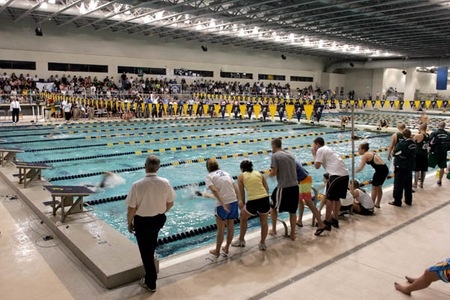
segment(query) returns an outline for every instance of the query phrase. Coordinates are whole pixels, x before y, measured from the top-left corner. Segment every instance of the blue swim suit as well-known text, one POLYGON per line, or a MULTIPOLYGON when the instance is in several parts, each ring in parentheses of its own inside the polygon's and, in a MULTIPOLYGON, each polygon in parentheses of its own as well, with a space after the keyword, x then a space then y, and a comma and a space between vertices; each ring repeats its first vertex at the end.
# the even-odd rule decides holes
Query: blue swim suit
POLYGON ((228 204, 229 210, 231 212, 226 212, 223 206, 217 206, 215 215, 221 219, 221 220, 236 219, 238 218, 238 202, 236 201, 228 204))
POLYGON ((437 273, 437 274, 441 280, 447 283, 449 283, 450 281, 450 258, 448 258, 444 261, 440 262, 429 268, 429 271, 437 273))

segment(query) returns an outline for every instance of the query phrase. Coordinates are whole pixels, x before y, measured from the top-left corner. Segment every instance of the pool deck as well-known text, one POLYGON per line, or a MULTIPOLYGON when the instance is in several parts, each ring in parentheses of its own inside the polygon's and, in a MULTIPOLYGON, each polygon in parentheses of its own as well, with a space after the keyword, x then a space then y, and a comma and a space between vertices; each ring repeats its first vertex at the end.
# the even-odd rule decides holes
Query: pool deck
MULTIPOLYGON (((14 169, 10 166, 1 169, 0 188, 0 249, 2 250, 0 284, 3 299, 129 299, 210 299, 214 298, 231 299, 326 299, 406 299, 410 298, 394 290, 393 281, 404 282, 403 275, 419 276, 425 268, 449 256, 450 233, 447 225, 450 212, 450 181, 445 179, 442 187, 437 186, 434 174, 430 173, 426 180, 424 189, 418 189, 414 195, 413 205, 400 208, 390 206, 386 203, 392 199, 391 190, 385 189, 382 207, 375 216, 367 217, 353 215, 341 221, 341 227, 319 237, 313 235, 314 229, 306 219, 294 242, 279 235, 268 239, 266 253, 257 249, 258 233, 249 233, 246 248, 232 248, 228 257, 214 258, 207 254, 209 248, 204 248, 161 261, 157 293, 151 294, 141 289, 136 282, 108 290, 105 283, 94 269, 85 267, 89 262, 82 259, 65 239, 71 237, 87 245, 83 250, 88 260, 95 256, 101 261, 97 264, 108 271, 104 274, 105 279, 122 266, 140 267, 140 260, 136 245, 124 238, 110 236, 107 225, 98 223, 88 214, 75 215, 68 220, 69 229, 50 216, 51 208, 41 203, 50 199, 50 194, 36 183, 25 190, 18 186, 17 179, 12 176, 14 169), (43 241, 41 236, 53 233, 56 238, 51 241, 43 241), (84 238, 74 232, 85 232, 84 238), (43 225, 40 220, 44 217, 48 219, 43 225), (35 208, 29 209, 31 201, 35 208), (19 195, 18 199, 14 199, 13 194, 19 195), (124 250, 115 249, 124 246, 124 250)), ((450 286, 437 281, 428 289, 412 294, 422 299, 450 299, 450 286)))

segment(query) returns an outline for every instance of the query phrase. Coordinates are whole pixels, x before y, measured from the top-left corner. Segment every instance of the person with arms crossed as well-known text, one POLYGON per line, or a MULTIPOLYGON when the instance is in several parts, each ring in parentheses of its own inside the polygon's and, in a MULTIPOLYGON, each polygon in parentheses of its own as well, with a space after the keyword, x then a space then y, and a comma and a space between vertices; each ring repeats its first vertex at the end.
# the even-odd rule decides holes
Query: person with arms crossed
POLYGON ((156 286, 157 274, 154 259, 154 254, 157 244, 158 234, 160 230, 164 225, 166 221, 166 217, 165 213, 172 207, 176 196, 175 192, 167 179, 157 176, 157 172, 160 166, 160 160, 157 156, 151 155, 146 160, 145 166, 146 174, 144 178, 134 183, 126 199, 126 203, 128 206, 127 221, 128 219, 128 231, 135 234, 146 275, 141 279, 140 284, 142 287, 152 292, 156 292, 156 286))
POLYGON ((271 143, 272 150, 271 165, 271 169, 269 177, 276 177, 278 183, 272 194, 272 204, 271 215, 272 229, 269 234, 276 235, 276 223, 278 216, 278 212, 288 212, 291 228, 290 236, 291 240, 296 240, 296 215, 299 198, 299 188, 297 180, 295 157, 290 153, 286 151, 282 148, 282 141, 278 138, 274 138, 271 143))
POLYGON ((344 162, 338 153, 337 153, 327 146, 325 146, 325 140, 321 137, 317 137, 313 143, 313 147, 311 151, 313 155, 315 168, 319 169, 322 165, 328 174, 329 172, 329 179, 326 190, 326 211, 324 224, 325 224, 324 228, 318 229, 316 233, 318 235, 323 232, 323 230, 331 231, 331 226, 339 229, 339 223, 338 218, 340 210, 340 199, 346 197, 349 178, 349 172, 344 162))
POLYGON ((403 131, 403 140, 398 143, 397 144, 394 149, 394 165, 395 169, 394 174, 394 179, 393 196, 394 200, 388 204, 400 207, 402 206, 402 197, 404 192, 404 200, 407 205, 412 205, 412 171, 414 168, 415 161, 416 145, 411 136, 411 132, 408 128, 403 131))

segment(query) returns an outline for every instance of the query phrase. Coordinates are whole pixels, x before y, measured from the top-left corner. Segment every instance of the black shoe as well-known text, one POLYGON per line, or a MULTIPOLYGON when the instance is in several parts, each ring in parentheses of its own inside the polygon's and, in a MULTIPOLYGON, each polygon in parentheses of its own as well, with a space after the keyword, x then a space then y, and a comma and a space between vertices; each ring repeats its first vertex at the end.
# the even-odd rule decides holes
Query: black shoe
POLYGON ((396 207, 400 207, 403 205, 401 203, 399 204, 394 201, 390 202, 388 202, 389 205, 398 206, 396 207))
POLYGON ((331 222, 330 222, 326 220, 323 221, 325 222, 323 222, 325 226, 326 227, 324 227, 326 231, 330 231, 332 230, 331 225, 332 225, 331 222))
POLYGON ((339 228, 339 221, 336 219, 332 218, 331 225, 336 228, 339 228))

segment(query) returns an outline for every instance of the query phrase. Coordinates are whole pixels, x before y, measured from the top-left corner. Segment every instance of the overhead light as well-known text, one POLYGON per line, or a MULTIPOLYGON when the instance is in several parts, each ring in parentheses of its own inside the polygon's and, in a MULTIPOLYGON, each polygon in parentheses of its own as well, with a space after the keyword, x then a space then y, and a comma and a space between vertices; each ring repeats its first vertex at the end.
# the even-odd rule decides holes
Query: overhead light
POLYGON ((41 26, 40 28, 39 26, 35 28, 35 32, 36 36, 43 36, 43 32, 41 26))
POLYGON ((96 9, 97 7, 97 1, 93 0, 90 1, 88 6, 90 11, 96 9))
POLYGON ((163 17, 164 12, 162 11, 160 11, 156 13, 154 17, 156 20, 161 20, 163 17))
POLYGON ((240 36, 244 36, 245 34, 244 30, 242 27, 239 31, 238 35, 240 36))
POLYGON ((202 45, 201 48, 203 51, 203 52, 207 52, 208 50, 207 46, 206 45, 202 45))
POLYGON ((87 10, 84 3, 82 2, 79 8, 80 15, 81 14, 86 14, 87 12, 87 10))
POLYGON ((48 0, 48 3, 51 4, 55 4, 56 2, 56 0, 48 0))
POLYGON ((201 24, 199 22, 196 27, 196 30, 201 30, 202 28, 201 24))
POLYGON ((210 28, 214 28, 216 25, 215 21, 213 20, 211 20, 209 26, 210 28))
POLYGON ((403 70, 402 73, 403 75, 407 75, 407 71, 405 70, 403 70))
POLYGON ((259 31, 258 28, 259 27, 254 27, 252 33, 252 34, 257 35, 259 31))

